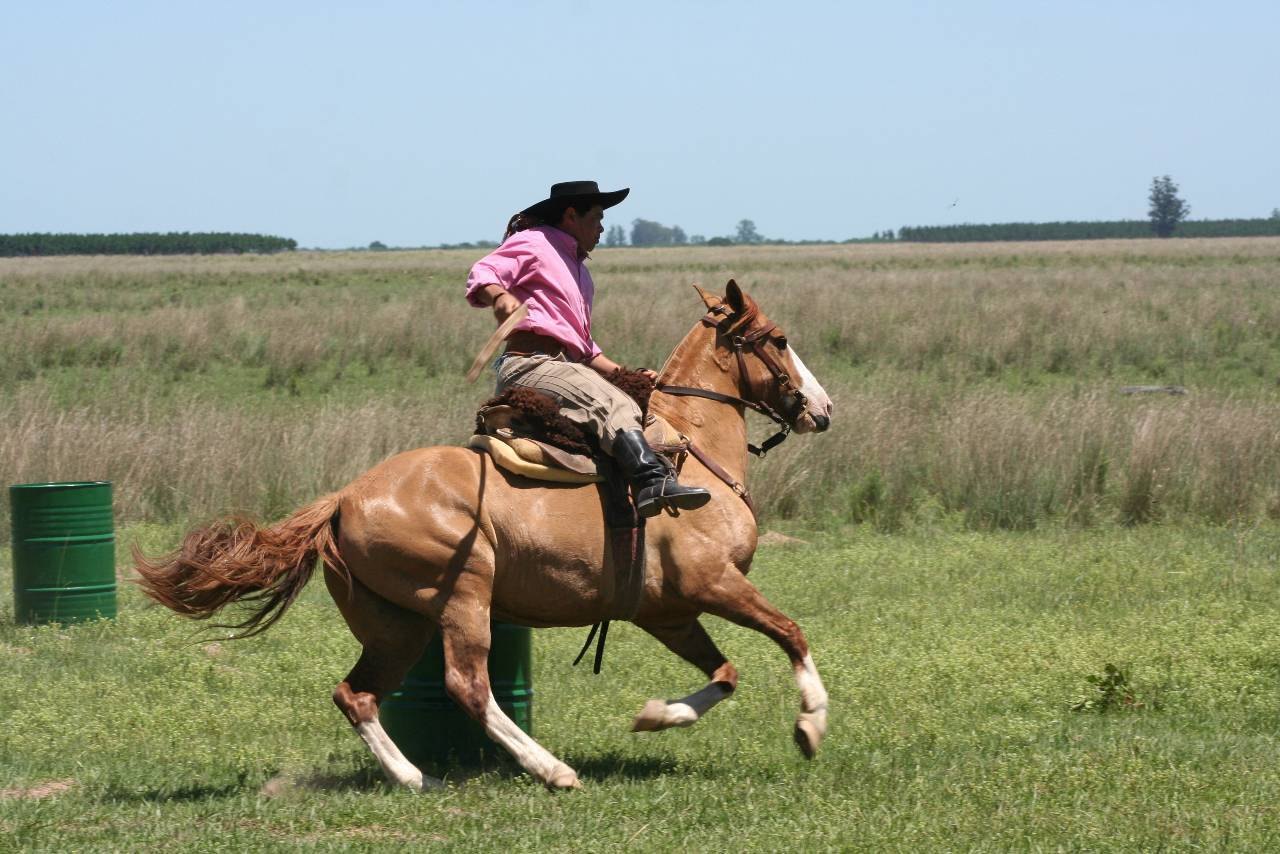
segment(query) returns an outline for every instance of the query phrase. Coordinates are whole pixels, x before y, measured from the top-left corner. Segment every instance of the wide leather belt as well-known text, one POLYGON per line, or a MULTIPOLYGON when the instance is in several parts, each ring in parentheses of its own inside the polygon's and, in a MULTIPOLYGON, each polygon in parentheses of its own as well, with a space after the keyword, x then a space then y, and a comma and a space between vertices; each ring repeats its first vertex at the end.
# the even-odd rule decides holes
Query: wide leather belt
POLYGON ((505 352, 515 355, 534 355, 543 354, 555 356, 564 354, 572 360, 577 361, 568 353, 564 344, 553 337, 526 330, 518 330, 510 334, 506 341, 505 352))

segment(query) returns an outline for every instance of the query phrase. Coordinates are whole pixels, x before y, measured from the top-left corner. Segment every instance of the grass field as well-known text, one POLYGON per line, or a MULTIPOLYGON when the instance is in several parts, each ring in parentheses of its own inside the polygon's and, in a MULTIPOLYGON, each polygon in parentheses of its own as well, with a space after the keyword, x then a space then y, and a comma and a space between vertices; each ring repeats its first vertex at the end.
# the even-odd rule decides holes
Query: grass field
MULTIPOLYGON (((740 691, 691 729, 631 735, 629 720, 650 696, 680 696, 700 684, 700 676, 629 625, 615 629, 601 676, 569 667, 582 632, 552 629, 535 634, 535 733, 545 745, 579 769, 585 789, 553 796, 510 766, 423 796, 391 789, 327 696, 357 652, 321 585, 312 585, 286 619, 259 640, 219 643, 125 589, 118 620, 69 628, 0 626, 0 847, 36 850, 312 850, 440 847, 456 850, 918 850, 985 851, 1036 850, 1272 850, 1280 841, 1280 694, 1275 683, 1280 672, 1280 529, 1155 528, 987 533, 939 529, 887 535, 862 527, 763 550, 752 575, 759 587, 806 628, 831 694, 832 730, 817 760, 806 764, 788 738, 798 699, 783 655, 764 638, 713 619, 708 628, 744 674, 740 691), (1094 683, 1110 663, 1127 677, 1132 699, 1112 704, 1094 683), (1090 699, 1096 710, 1071 710, 1090 699)), ((124 532, 153 545, 171 541, 176 529, 151 527, 124 532)))
MULTIPOLYGON (((689 282, 716 288, 732 275, 777 319, 836 401, 831 433, 793 439, 750 470, 766 526, 805 541, 762 548, 751 578, 806 630, 831 695, 831 731, 817 760, 806 764, 789 741, 799 698, 783 655, 764 638, 712 619, 707 628, 743 673, 740 692, 691 729, 636 735, 626 729, 647 698, 684 696, 701 677, 631 626, 613 630, 603 675, 569 667, 583 633, 547 630, 535 635, 535 734, 583 775, 584 791, 551 796, 509 765, 421 796, 384 787, 373 760, 328 699, 357 650, 321 585, 313 584, 281 623, 260 639, 231 643, 144 603, 126 584, 117 621, 38 629, 12 623, 8 550, 0 558, 0 850, 468 849, 473 850, 1274 850, 1280 836, 1280 690, 1280 239, 1038 244, 598 251, 597 337, 613 357, 632 365, 657 365, 699 314, 689 282), (1124 385, 1182 385, 1187 395, 1122 395, 1124 385)), ((201 258, 0 259, 0 473, 5 481, 105 478, 115 482, 122 575, 132 541, 154 553, 172 547, 188 524, 235 508, 274 518, 405 447, 461 440, 485 391, 459 378, 491 320, 460 305, 460 285, 474 252, 416 252, 201 258)))

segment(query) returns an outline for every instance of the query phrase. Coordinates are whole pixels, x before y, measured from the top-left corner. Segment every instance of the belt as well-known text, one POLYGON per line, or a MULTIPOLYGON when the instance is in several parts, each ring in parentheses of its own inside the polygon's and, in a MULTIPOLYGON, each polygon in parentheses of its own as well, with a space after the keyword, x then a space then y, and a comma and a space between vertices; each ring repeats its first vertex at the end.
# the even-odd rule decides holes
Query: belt
POLYGON ((521 330, 511 333, 507 338, 504 352, 514 355, 524 356, 545 354, 555 356, 563 354, 567 355, 565 345, 553 337, 526 330, 521 330))

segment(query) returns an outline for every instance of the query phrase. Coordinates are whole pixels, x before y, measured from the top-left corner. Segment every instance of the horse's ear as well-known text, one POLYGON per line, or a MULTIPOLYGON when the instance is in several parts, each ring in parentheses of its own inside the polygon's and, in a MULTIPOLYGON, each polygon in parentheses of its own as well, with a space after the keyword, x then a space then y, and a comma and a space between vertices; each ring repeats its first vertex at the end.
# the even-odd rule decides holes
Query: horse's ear
POLYGON ((695 283, 693 286, 708 309, 709 310, 713 309, 722 302, 721 298, 708 292, 695 283))
POLYGON ((726 288, 726 295, 725 300, 733 310, 735 314, 740 314, 745 310, 747 300, 745 295, 737 284, 735 280, 730 279, 726 288))

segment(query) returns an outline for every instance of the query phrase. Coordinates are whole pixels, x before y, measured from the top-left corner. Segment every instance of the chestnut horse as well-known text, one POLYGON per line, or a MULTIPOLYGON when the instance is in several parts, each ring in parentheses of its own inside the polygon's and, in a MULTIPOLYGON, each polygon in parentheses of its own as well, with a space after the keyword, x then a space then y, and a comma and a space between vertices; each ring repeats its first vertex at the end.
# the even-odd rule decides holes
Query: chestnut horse
MULTIPOLYGON (((487 455, 464 447, 432 447, 394 455, 340 489, 267 528, 233 520, 190 532, 178 552, 153 564, 135 553, 141 585, 150 597, 184 615, 205 619, 237 599, 255 603, 241 636, 256 634, 274 624, 305 585, 320 558, 329 591, 362 649, 358 662, 334 691, 333 700, 366 743, 390 780, 417 789, 437 784, 406 759, 378 722, 379 702, 400 684, 437 629, 443 633, 446 692, 531 774, 551 789, 578 787, 577 774, 515 725, 493 699, 487 672, 491 619, 535 627, 586 626, 618 615, 611 608, 615 584, 597 488, 533 481, 498 470, 487 455)), ((697 618, 705 612, 762 632, 781 646, 791 662, 802 700, 793 736, 804 756, 813 757, 827 729, 827 696, 803 633, 746 579, 756 547, 757 526, 743 486, 748 455, 744 405, 774 413, 799 434, 828 428, 832 403, 777 327, 732 280, 723 298, 699 290, 708 311, 667 360, 650 406, 698 447, 702 457, 688 457, 680 479, 710 489, 714 498, 704 509, 648 520, 644 587, 631 620, 708 676, 708 684, 679 701, 649 700, 632 725, 638 732, 690 725, 736 689, 737 671, 715 646, 697 618)))

